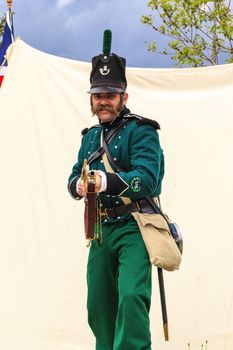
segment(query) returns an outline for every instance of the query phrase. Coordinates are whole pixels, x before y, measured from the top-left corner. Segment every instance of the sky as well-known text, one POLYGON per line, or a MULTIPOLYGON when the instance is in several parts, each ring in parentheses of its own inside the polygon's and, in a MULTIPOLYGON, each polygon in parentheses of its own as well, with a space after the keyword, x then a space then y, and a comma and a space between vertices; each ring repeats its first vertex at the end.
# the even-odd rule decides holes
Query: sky
MULTIPOLYGON (((150 0, 36 0, 13 0, 14 22, 15 37, 20 36, 26 43, 39 50, 55 55, 63 57, 87 62, 91 62, 91 58, 96 55, 102 53, 102 43, 103 33, 105 29, 112 29, 112 52, 126 58, 128 67, 173 67, 174 63, 167 57, 147 51, 145 41, 151 41, 155 39, 155 33, 152 28, 140 22, 141 15, 151 13, 146 5, 150 0)), ((0 0, 0 15, 7 11, 6 0, 0 0)), ((157 36, 156 38, 161 44, 163 49, 163 38, 157 36)))

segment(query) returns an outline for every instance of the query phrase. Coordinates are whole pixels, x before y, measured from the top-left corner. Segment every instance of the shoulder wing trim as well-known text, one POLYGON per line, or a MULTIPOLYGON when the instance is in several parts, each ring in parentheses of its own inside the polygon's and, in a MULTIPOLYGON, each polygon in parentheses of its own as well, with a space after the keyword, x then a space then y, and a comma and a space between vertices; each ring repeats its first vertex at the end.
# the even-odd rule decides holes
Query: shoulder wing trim
POLYGON ((82 136, 83 136, 92 129, 95 128, 99 128, 102 126, 100 124, 96 124, 91 127, 89 128, 84 128, 81 132, 82 136))
POLYGON ((140 125, 146 124, 150 125, 156 130, 160 130, 160 126, 158 122, 154 120, 147 118, 141 116, 136 114, 130 113, 125 115, 125 118, 132 119, 130 118, 135 119, 137 119, 137 124, 140 125))

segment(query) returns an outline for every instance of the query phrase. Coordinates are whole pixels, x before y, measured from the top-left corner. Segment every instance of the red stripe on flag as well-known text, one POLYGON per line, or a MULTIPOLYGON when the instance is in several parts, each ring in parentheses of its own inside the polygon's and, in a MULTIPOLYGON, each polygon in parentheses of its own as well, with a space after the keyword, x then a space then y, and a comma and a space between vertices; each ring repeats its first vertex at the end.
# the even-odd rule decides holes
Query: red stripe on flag
POLYGON ((4 67, 0 68, 0 87, 1 87, 5 74, 7 67, 6 66, 2 66, 4 67))
POLYGON ((4 77, 4 76, 0 76, 0 88, 4 77))

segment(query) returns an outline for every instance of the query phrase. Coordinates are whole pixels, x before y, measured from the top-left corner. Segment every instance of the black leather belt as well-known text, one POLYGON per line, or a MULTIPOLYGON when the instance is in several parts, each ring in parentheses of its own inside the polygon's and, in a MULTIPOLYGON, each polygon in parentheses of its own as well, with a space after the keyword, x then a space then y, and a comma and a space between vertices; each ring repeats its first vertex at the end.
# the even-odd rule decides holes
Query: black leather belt
POLYGON ((146 199, 141 199, 143 200, 136 201, 131 203, 116 207, 110 208, 104 208, 106 209, 100 211, 100 215, 104 218, 110 218, 119 217, 123 215, 136 212, 149 213, 153 213, 155 212, 151 205, 150 204, 146 199))

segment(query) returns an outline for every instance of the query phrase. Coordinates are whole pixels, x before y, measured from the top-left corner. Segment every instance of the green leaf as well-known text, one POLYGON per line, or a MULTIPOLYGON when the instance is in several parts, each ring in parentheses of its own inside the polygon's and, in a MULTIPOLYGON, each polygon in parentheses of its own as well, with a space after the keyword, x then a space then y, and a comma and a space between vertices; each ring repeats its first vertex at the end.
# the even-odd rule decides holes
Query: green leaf
MULTIPOLYGON (((178 64, 181 64, 194 66, 211 64, 211 57, 213 48, 218 55, 220 51, 224 51, 225 61, 232 60, 233 32, 233 15, 232 10, 229 6, 229 1, 220 0, 216 1, 198 0, 152 0, 147 3, 148 8, 152 11, 149 15, 142 15, 141 22, 151 27, 156 31, 157 35, 166 36, 169 40, 167 46, 175 52, 171 58, 178 64)), ((154 42, 148 44, 148 50, 154 52, 159 52, 162 54, 167 54, 167 49, 160 50, 154 42)))

